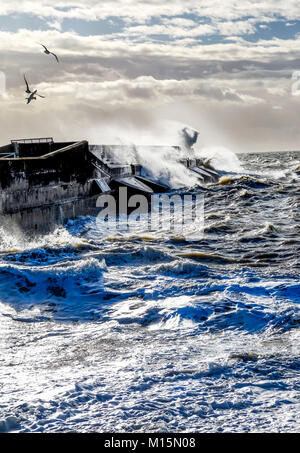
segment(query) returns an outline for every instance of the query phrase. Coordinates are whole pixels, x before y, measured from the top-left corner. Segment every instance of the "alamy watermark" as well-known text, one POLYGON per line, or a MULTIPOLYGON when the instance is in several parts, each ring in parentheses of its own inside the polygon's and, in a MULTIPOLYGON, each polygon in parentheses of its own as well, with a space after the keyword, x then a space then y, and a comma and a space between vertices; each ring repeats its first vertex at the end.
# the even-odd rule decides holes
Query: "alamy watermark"
POLYGON ((6 78, 5 74, 1 71, 0 72, 0 96, 4 96, 6 93, 6 78))
POLYGON ((99 210, 96 220, 98 228, 112 234, 128 232, 155 232, 159 231, 185 237, 198 239, 203 236, 204 220, 204 198, 203 194, 154 194, 150 196, 146 196, 141 194, 136 194, 128 197, 127 187, 120 187, 117 196, 110 194, 102 194, 98 197, 96 205, 99 210))

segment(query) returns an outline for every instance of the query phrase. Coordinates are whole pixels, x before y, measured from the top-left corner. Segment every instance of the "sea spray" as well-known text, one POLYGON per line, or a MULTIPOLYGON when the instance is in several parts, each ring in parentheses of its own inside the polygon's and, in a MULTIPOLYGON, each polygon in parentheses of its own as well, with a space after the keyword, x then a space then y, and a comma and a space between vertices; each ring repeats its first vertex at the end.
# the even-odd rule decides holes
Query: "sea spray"
POLYGON ((222 170, 227 172, 238 173, 242 172, 243 168, 240 162, 238 156, 234 152, 229 149, 225 147, 217 146, 212 146, 200 148, 199 145, 195 147, 195 156, 203 159, 207 161, 213 167, 219 170, 222 170))
POLYGON ((163 121, 154 121, 154 128, 138 130, 129 125, 127 127, 101 129, 101 138, 98 130, 92 130, 90 135, 92 140, 96 143, 107 143, 106 147, 109 151, 108 158, 115 162, 126 164, 136 162, 144 167, 145 175, 152 177, 173 189, 178 189, 184 187, 193 187, 199 184, 199 178, 178 161, 182 158, 189 158, 194 157, 193 149, 189 147, 193 141, 197 139, 197 132, 192 128, 176 121, 163 121), (111 144, 123 146, 110 146, 111 144))

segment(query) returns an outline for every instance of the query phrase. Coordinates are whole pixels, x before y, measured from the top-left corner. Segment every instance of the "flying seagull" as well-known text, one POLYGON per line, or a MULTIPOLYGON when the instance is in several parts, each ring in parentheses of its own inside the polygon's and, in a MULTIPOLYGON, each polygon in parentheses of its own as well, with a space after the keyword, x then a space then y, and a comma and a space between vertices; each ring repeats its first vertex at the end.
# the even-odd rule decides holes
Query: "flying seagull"
POLYGON ((44 47, 45 50, 44 51, 45 54, 48 55, 53 55, 55 58, 58 64, 59 62, 57 55, 49 51, 46 46, 40 43, 41 46, 44 47))
POLYGON ((26 88, 25 92, 30 95, 28 96, 30 97, 26 98, 27 100, 27 104, 29 104, 32 100, 36 100, 36 96, 38 96, 42 98, 45 98, 45 96, 39 95, 37 92, 37 88, 33 93, 30 89, 26 77, 24 73, 24 78, 26 86, 26 88))
POLYGON ((38 96, 42 98, 45 98, 45 96, 40 95, 36 92, 38 91, 36 89, 33 93, 32 91, 30 95, 27 99, 26 97, 27 101, 27 105, 28 104, 33 100, 36 100, 36 96, 38 96))
POLYGON ((35 95, 37 94, 37 90, 36 89, 33 93, 32 91, 30 95, 27 99, 26 97, 27 101, 27 105, 28 104, 33 100, 37 100, 36 99, 35 95))

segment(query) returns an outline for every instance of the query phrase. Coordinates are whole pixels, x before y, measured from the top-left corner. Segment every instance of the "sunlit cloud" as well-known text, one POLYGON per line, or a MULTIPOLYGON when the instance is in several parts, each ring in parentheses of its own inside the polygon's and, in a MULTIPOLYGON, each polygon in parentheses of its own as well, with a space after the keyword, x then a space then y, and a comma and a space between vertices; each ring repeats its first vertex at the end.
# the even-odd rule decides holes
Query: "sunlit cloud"
MULTIPOLYGON (((187 117, 194 127, 202 124, 202 113, 226 129, 226 134, 236 142, 243 141, 247 132, 244 127, 236 128, 237 120, 230 122, 228 118, 241 118, 253 125, 252 115, 256 118, 253 136, 270 145, 270 127, 274 136, 274 145, 278 143, 278 134, 287 135, 291 141, 300 139, 296 120, 300 99, 291 95, 292 73, 299 68, 300 60, 300 11, 297 1, 284 2, 276 0, 211 2, 207 0, 178 0, 162 3, 157 0, 88 1, 74 0, 9 1, 2 0, 0 6, 0 49, 3 72, 7 81, 6 97, 1 98, 0 120, 7 125, 10 111, 12 124, 3 129, 1 141, 18 126, 27 124, 28 109, 24 105, 23 73, 27 75, 31 83, 46 95, 47 100, 30 106, 33 112, 42 112, 46 106, 48 115, 58 119, 50 124, 61 135, 60 119, 70 123, 68 130, 77 122, 73 119, 82 112, 86 120, 81 125, 84 136, 84 125, 97 118, 104 122, 104 111, 110 119, 138 123, 152 115, 170 115, 178 121, 187 122, 187 117), (60 64, 56 64, 45 55, 39 43, 44 43, 59 56, 60 64), (280 115, 280 122, 271 127, 267 118, 268 110, 271 116, 280 115)), ((36 129, 45 130, 38 115, 35 120, 36 129)))

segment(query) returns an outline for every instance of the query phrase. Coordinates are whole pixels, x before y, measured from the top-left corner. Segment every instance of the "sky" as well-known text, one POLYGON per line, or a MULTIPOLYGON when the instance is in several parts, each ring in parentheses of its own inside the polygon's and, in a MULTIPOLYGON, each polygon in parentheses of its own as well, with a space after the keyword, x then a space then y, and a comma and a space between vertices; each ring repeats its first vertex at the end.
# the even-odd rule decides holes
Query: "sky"
POLYGON ((200 131, 198 146, 224 146, 236 152, 300 149, 300 6, 297 0, 267 0, 257 1, 235 0, 166 0, 50 0, 25 1, 0 0, 0 145, 16 138, 53 136, 56 140, 88 139, 93 143, 171 144, 175 139, 174 131, 183 125, 188 125, 200 131), (25 73, 31 89, 37 89, 45 98, 26 104, 23 77, 25 73), (41 42, 58 55, 60 63, 56 62, 53 56, 44 54, 41 42))

